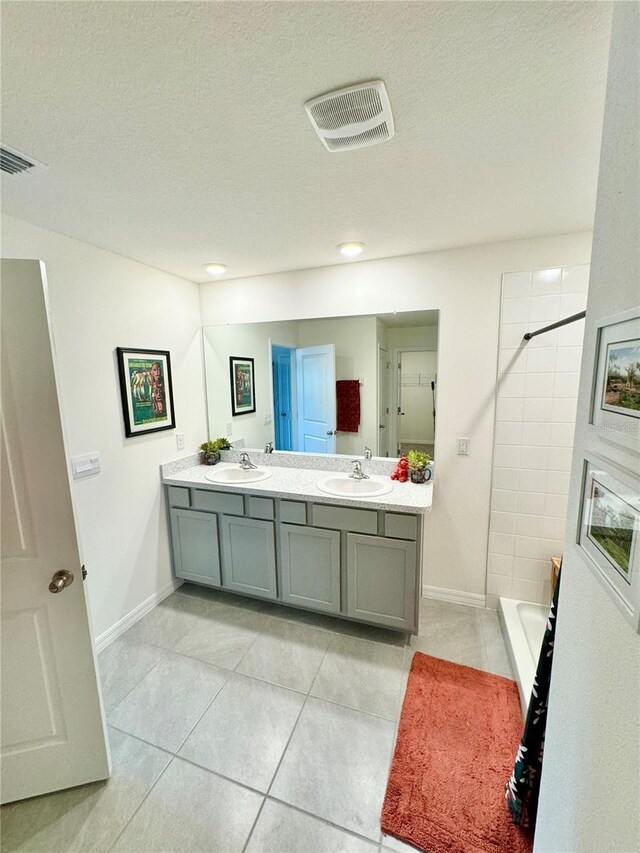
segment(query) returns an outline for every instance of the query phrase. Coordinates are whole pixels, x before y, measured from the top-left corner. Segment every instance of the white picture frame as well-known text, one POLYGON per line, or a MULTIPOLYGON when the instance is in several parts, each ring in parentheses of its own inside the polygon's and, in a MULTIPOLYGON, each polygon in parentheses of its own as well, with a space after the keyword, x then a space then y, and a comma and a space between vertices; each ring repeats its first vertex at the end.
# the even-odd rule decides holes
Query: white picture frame
POLYGON ((640 480, 627 471, 623 471, 610 463, 594 456, 584 461, 581 508, 577 536, 577 543, 586 562, 636 631, 640 632, 640 480))
POLYGON ((603 318, 596 326, 596 359, 590 411, 590 425, 602 440, 617 445, 640 455, 640 368, 635 368, 636 379, 632 381, 627 371, 640 361, 640 307, 629 311, 603 318))

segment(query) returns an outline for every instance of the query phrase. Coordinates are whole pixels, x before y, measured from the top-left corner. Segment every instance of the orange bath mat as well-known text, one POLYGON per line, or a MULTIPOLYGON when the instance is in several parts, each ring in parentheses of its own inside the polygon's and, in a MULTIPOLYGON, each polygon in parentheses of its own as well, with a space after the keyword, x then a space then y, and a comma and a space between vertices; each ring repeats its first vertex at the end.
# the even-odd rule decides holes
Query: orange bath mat
POLYGON ((430 853, 529 853, 533 840, 512 823, 504 797, 504 789, 512 770, 523 727, 517 685, 508 679, 416 652, 413 660, 399 726, 398 736, 381 818, 382 831, 430 853))

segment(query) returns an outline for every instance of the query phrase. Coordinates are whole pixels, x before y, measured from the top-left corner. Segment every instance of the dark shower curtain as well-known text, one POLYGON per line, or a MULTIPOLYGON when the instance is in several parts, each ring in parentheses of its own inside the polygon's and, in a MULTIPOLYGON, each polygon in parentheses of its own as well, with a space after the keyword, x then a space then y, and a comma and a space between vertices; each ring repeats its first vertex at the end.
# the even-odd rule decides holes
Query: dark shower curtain
POLYGON ((514 769, 506 788, 505 796, 513 821, 524 829, 533 832, 537 812, 544 747, 549 690, 551 678, 556 623, 561 570, 556 583, 546 629, 543 639, 523 734, 517 754, 514 769))

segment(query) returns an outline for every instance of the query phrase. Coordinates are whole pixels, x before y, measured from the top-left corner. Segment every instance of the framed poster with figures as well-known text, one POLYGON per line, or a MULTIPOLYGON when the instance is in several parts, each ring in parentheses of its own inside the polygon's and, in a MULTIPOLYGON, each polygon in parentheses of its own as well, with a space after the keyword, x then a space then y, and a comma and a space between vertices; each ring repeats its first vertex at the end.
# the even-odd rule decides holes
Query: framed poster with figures
POLYGON ((117 347, 117 358, 126 438, 175 428, 175 420, 173 400, 170 355, 169 351, 117 347))

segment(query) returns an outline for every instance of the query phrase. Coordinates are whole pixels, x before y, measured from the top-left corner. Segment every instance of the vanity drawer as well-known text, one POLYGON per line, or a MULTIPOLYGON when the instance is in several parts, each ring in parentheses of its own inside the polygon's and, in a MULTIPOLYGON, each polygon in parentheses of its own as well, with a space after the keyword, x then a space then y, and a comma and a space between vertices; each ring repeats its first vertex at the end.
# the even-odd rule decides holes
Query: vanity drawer
POLYGON ((167 489, 167 496, 168 502, 171 507, 186 508, 190 508, 190 500, 189 489, 184 487, 168 486, 167 489))
POLYGON ((205 510, 235 515, 244 515, 244 503, 242 494, 235 494, 194 489, 192 497, 193 501, 192 507, 195 509, 205 510))
POLYGON ((365 510, 333 506, 313 504, 313 526, 326 528, 339 529, 357 533, 377 535, 377 512, 373 510, 365 510))
POLYGON ((248 516, 252 518, 268 520, 274 520, 274 499, 254 496, 248 496, 248 516))
POLYGON ((306 504, 302 502, 286 500, 281 500, 280 505, 280 520, 283 522, 295 524, 306 524, 306 504))
POLYGON ((394 513, 385 513, 384 518, 384 535, 387 537, 400 539, 413 540, 417 540, 417 517, 414 515, 394 513))

